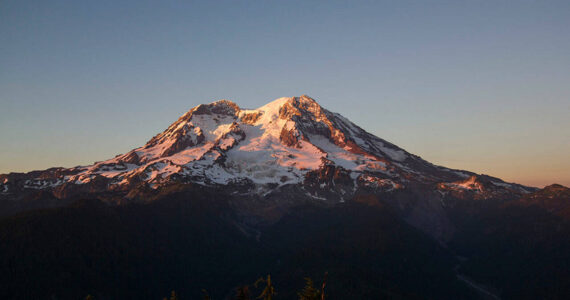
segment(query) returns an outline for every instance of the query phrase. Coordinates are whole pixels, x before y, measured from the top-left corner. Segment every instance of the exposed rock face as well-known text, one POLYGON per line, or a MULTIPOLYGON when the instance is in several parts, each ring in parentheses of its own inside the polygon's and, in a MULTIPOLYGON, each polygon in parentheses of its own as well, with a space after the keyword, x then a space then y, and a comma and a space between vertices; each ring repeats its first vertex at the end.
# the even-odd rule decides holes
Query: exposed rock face
POLYGON ((246 113, 241 116, 241 121, 245 124, 252 125, 256 123, 262 115, 262 113, 260 112, 255 112, 251 113, 246 113))
POLYGON ((71 169, 57 168, 23 174, 12 173, 0 176, 0 203, 18 200, 38 192, 47 193, 60 200, 81 195, 103 198, 109 202, 124 202, 126 198, 144 202, 174 185, 185 187, 201 186, 231 193, 236 192, 254 199, 265 199, 281 208, 295 205, 295 199, 326 202, 330 205, 355 199, 373 199, 365 195, 371 195, 396 207, 410 223, 443 238, 451 229, 431 229, 426 224, 446 225, 444 207, 455 199, 473 200, 488 199, 516 199, 534 190, 520 185, 507 183, 497 178, 436 166, 402 149, 367 132, 340 115, 326 110, 310 97, 304 95, 299 97, 281 98, 257 109, 243 109, 231 101, 223 100, 192 108, 164 131, 151 139, 143 146, 109 160, 71 169), (415 196, 402 198, 402 193, 415 196))
POLYGON ((471 176, 463 180, 452 182, 443 182, 438 184, 438 190, 444 194, 449 194, 457 198, 490 199, 503 199, 508 200, 513 199, 513 195, 519 197, 533 191, 533 189, 520 185, 506 183, 499 179, 484 175, 471 175, 471 176))
POLYGON ((200 128, 189 127, 185 125, 183 126, 181 131, 178 131, 171 136, 174 138, 174 142, 170 146, 166 148, 162 151, 161 156, 165 157, 170 156, 179 152, 189 147, 192 147, 201 144, 204 140, 204 136, 200 128), (191 135, 189 131, 193 131, 195 135, 191 135))
POLYGON ((322 185, 320 184, 329 185, 342 184, 346 185, 350 185, 354 184, 349 171, 341 167, 338 167, 334 165, 328 164, 321 168, 314 171, 308 172, 305 178, 305 183, 310 186, 315 184, 322 185))
POLYGON ((288 129, 284 127, 281 131, 280 137, 280 141, 285 145, 291 147, 298 146, 299 140, 298 141, 299 136, 298 131, 295 129, 288 129))
POLYGON ((137 165, 141 163, 140 158, 137 154, 136 151, 132 151, 123 157, 123 158, 122 162, 131 164, 135 164, 137 165))

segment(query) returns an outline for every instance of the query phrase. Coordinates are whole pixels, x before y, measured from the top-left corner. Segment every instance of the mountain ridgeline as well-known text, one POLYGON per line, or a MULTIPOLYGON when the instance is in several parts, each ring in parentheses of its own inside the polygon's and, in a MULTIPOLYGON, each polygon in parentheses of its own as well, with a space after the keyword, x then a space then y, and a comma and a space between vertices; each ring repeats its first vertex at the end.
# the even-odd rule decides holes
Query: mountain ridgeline
POLYGON ((0 284, 1 298, 36 299, 40 298, 77 299, 89 293, 102 299, 131 298, 158 299, 170 290, 178 291, 181 299, 198 299, 205 287, 215 299, 231 299, 234 289, 270 272, 278 285, 276 299, 294 299, 304 277, 317 278, 328 271, 328 299, 564 299, 570 295, 570 193, 568 188, 555 184, 540 190, 485 175, 435 165, 369 133, 337 113, 330 112, 308 96, 277 99, 257 109, 243 109, 231 101, 223 100, 195 107, 141 147, 93 165, 0 175, 0 273, 8 274, 0 284))

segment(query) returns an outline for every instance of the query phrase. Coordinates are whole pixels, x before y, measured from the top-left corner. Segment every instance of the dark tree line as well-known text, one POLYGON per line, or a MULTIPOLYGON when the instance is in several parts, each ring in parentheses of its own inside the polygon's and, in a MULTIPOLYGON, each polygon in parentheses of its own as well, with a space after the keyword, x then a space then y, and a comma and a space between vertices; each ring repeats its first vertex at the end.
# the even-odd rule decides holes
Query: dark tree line
MULTIPOLYGON (((255 290, 261 289, 261 291, 257 297, 252 298, 252 289, 250 289, 250 285, 243 285, 236 288, 236 294, 232 299, 239 300, 252 300, 256 299, 265 300, 273 300, 275 295, 277 294, 270 275, 265 278, 261 277, 252 285, 255 290)), ((308 277, 304 278, 305 282, 305 285, 297 294, 299 300, 325 300, 325 291, 327 276, 326 272, 320 289, 314 286, 314 281, 308 277)), ((170 297, 164 297, 163 300, 179 300, 178 296, 175 291, 172 291, 170 297)), ((207 291, 203 288, 203 300, 212 300, 207 291)), ((94 296, 88 295, 84 300, 94 300, 94 296)))
MULTIPOLYGON (((253 285, 253 289, 250 288, 250 285, 243 285, 236 288, 236 294, 233 299, 238 300, 252 300, 256 299, 265 300, 273 300, 277 293, 269 274, 266 278, 260 277, 253 285), (253 298, 252 291, 261 289, 257 297, 253 298)), ((299 300, 325 300, 325 291, 327 274, 326 272, 320 289, 316 288, 312 279, 308 277, 305 278, 305 286, 297 294, 299 300)), ((206 290, 203 290, 204 294, 203 300, 212 300, 206 290)), ((178 298, 172 298, 171 296, 170 300, 178 300, 178 298)), ((172 294, 174 297, 175 293, 173 290, 172 294)))

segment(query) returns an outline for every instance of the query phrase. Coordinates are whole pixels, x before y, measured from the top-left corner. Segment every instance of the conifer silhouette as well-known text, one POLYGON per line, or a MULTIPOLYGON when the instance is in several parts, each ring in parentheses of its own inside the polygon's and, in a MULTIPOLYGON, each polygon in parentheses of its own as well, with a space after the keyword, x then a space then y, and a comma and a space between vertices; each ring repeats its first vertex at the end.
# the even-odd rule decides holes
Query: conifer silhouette
POLYGON ((251 297, 248 284, 243 286, 241 286, 236 289, 236 300, 251 300, 251 297))
POLYGON ((321 296, 321 300, 325 300, 325 289, 327 281, 328 273, 329 272, 325 272, 322 285, 321 288, 321 293, 320 291, 321 296))
POLYGON ((178 296, 177 296, 175 291, 173 290, 171 293, 170 299, 168 300, 178 300, 178 296))
POLYGON ((298 293, 299 300, 319 300, 320 298, 320 292, 314 286, 313 280, 311 278, 307 277, 305 279, 305 287, 299 292, 298 293))
POLYGON ((202 290, 203 296, 203 300, 211 300, 211 298, 208 293, 207 290, 203 289, 202 290))
POLYGON ((259 278, 254 285, 257 289, 258 284, 261 283, 265 283, 265 287, 261 293, 256 299, 268 300, 272 300, 274 295, 276 294, 274 287, 272 284, 270 275, 267 275, 267 279, 259 278))

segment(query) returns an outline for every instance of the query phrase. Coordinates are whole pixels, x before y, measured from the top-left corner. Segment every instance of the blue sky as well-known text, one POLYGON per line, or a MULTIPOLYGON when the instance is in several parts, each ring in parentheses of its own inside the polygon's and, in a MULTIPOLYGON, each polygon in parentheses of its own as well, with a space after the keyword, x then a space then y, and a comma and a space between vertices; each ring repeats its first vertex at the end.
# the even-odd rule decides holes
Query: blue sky
POLYGON ((245 107, 257 107, 279 97, 308 94, 329 110, 339 112, 369 131, 435 163, 497 176, 507 180, 538 186, 556 182, 570 186, 570 1, 123 1, 6 1, 0 3, 0 173, 87 164, 109 158, 143 144, 193 106, 225 98, 245 107))

